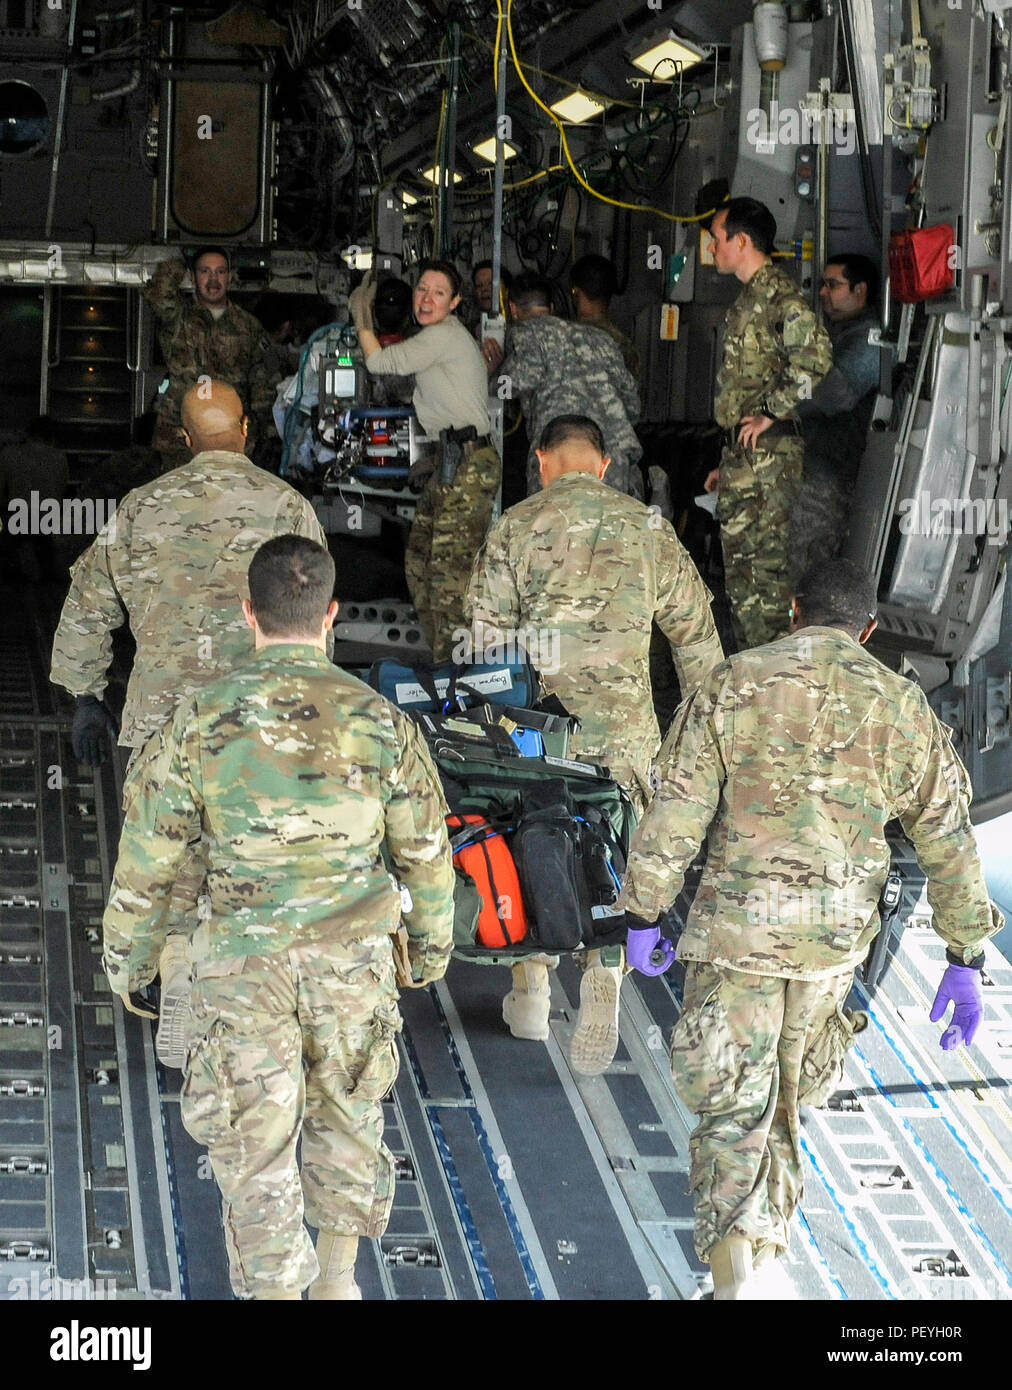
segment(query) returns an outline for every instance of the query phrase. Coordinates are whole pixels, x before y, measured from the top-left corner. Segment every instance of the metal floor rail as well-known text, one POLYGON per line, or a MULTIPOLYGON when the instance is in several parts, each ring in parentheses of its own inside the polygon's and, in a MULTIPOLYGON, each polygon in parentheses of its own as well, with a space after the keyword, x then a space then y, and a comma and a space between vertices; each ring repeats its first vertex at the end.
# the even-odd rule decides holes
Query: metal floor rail
MULTIPOLYGON (((118 834, 120 789, 114 764, 86 776, 70 755, 68 707, 56 705, 41 665, 43 641, 29 623, 0 647, 0 1299, 108 1297, 203 1300, 229 1297, 215 1187, 205 1158, 178 1121, 178 1072, 163 1072, 154 1061, 151 1028, 113 1006, 100 962, 101 918, 118 834)), ((687 1176, 691 1116, 672 1091, 666 1045, 680 1006, 677 976, 623 982, 620 1051, 604 1076, 576 1077, 566 1061, 578 1005, 579 973, 566 959, 552 978, 551 1035, 547 1045, 513 1040, 500 1019, 508 972, 455 962, 441 984, 402 996, 401 1076, 387 1104, 386 1142, 397 1160, 398 1184, 388 1233, 364 1245, 357 1272, 366 1299, 496 1300, 692 1299, 706 1288, 706 1271, 694 1256, 687 1176)), ((1012 1053, 1012 967, 989 945, 985 978, 987 1014, 973 1049, 943 1055, 927 1014, 945 951, 926 923, 922 905, 869 1009, 872 1022, 849 1057, 842 1090, 804 1120, 808 1186, 795 1238, 768 1296, 810 1299, 1009 1299, 1012 1294, 1012 1124, 1008 1083, 1012 1053)))

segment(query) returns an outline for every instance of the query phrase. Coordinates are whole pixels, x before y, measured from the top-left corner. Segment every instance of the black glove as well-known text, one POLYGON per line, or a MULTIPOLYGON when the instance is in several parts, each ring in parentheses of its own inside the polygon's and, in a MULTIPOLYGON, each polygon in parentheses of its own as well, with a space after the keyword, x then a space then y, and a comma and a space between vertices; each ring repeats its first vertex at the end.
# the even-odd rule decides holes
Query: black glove
POLYGON ((78 760, 90 766, 95 767, 106 761, 109 755, 106 737, 114 743, 119 731, 119 723, 100 699, 90 695, 77 696, 71 735, 74 754, 78 760))

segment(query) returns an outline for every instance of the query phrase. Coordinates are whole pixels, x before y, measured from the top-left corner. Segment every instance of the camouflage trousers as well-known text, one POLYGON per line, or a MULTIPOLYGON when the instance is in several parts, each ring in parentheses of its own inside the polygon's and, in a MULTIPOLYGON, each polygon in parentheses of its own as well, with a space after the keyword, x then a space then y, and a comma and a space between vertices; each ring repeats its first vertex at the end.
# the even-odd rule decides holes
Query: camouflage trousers
MULTIPOLYGON (((188 844, 172 890, 166 924, 166 934, 184 933, 189 939, 197 927, 199 915, 199 901, 206 879, 206 866, 199 852, 200 838, 188 844)), ((126 812, 136 788, 141 748, 132 748, 125 765, 122 799, 123 811, 126 812)), ((121 756, 127 750, 120 749, 121 756)))
POLYGON ((469 441, 462 445, 462 459, 452 484, 439 483, 437 466, 420 497, 405 556, 405 571, 408 588, 422 629, 437 661, 449 660, 453 644, 453 632, 467 626, 464 620, 464 598, 475 559, 489 528, 501 477, 501 461, 494 447, 469 441))
POLYGON ((733 1234, 750 1238, 754 1256, 767 1245, 787 1249, 789 1223, 804 1191, 799 1106, 822 1104, 841 1082, 845 1054, 868 1017, 841 1008, 854 979, 851 971, 811 981, 748 974, 698 962, 687 963, 683 1010, 672 1037, 670 1063, 677 1093, 700 1120, 690 1139, 690 1185, 694 1202, 696 1251, 704 1261, 715 1243, 733 1234))
POLYGON ((373 938, 303 947, 271 955, 208 960, 198 958, 194 968, 193 1025, 181 1095, 182 1120, 189 1134, 206 1149, 222 1196, 224 1233, 233 1291, 241 1296, 302 1290, 316 1278, 319 1264, 304 1223, 339 1234, 376 1238, 386 1229, 394 1192, 394 1163, 383 1141, 382 1103, 399 1070, 395 1037, 400 1028, 390 937, 373 938), (301 1138, 301 1172, 295 1155, 301 1138))
POLYGON ((720 525, 727 598, 744 647, 760 646, 787 634, 789 627, 789 604, 791 593, 788 536, 791 508, 802 477, 803 441, 800 436, 784 436, 765 449, 725 448, 720 461, 719 491, 716 515, 720 525))
POLYGON ((806 476, 795 498, 789 525, 789 553, 791 567, 792 589, 796 589, 798 580, 811 565, 836 558, 841 552, 847 534, 849 498, 832 480, 823 476, 815 477, 806 476))

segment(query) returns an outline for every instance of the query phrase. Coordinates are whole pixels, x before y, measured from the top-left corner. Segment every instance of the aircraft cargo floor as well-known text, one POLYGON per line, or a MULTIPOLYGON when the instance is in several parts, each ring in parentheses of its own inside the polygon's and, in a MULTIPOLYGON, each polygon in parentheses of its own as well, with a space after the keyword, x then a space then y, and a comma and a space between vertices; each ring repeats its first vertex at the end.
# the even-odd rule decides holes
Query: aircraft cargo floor
MULTIPOLYGON (((214 1300, 230 1298, 215 1186, 206 1157, 181 1129, 177 1094, 180 1076, 155 1063, 150 1026, 112 1006, 100 962, 100 924, 119 829, 119 769, 109 762, 95 776, 71 757, 69 712, 45 679, 43 621, 7 597, 0 668, 0 1300, 115 1287, 117 1298, 214 1300)), ((357 1269, 366 1300, 685 1300, 706 1289, 705 1270, 693 1255, 687 1175, 691 1117, 672 1092, 665 1043, 679 1010, 679 974, 624 982, 620 1051, 605 1076, 586 1080, 571 1073, 566 1053, 578 1006, 579 971, 566 959, 553 979, 551 1037, 546 1045, 514 1040, 500 1018, 508 971, 454 962, 444 983, 402 997, 401 1073, 387 1109, 387 1143, 398 1159, 397 1197, 387 1235, 364 1246, 357 1269)), ((907 930, 836 1096, 806 1117, 807 1191, 791 1252, 768 1277, 767 1296, 823 1300, 991 1300, 1012 1298, 1012 966, 988 946, 985 1022, 970 1053, 942 1054, 927 1014, 945 951, 921 916, 907 930)))

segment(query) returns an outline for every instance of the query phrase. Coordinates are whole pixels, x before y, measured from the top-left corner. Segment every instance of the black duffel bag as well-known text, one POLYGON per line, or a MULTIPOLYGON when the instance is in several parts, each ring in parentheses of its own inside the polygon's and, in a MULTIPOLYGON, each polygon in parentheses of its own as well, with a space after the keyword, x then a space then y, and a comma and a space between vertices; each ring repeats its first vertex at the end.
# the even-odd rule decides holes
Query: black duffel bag
POLYGON ((564 951, 590 945, 607 933, 608 918, 594 912, 613 903, 618 894, 623 863, 620 848, 605 818, 590 808, 585 816, 577 811, 569 788, 562 779, 547 779, 524 792, 520 819, 511 843, 533 938, 547 951, 564 951))

